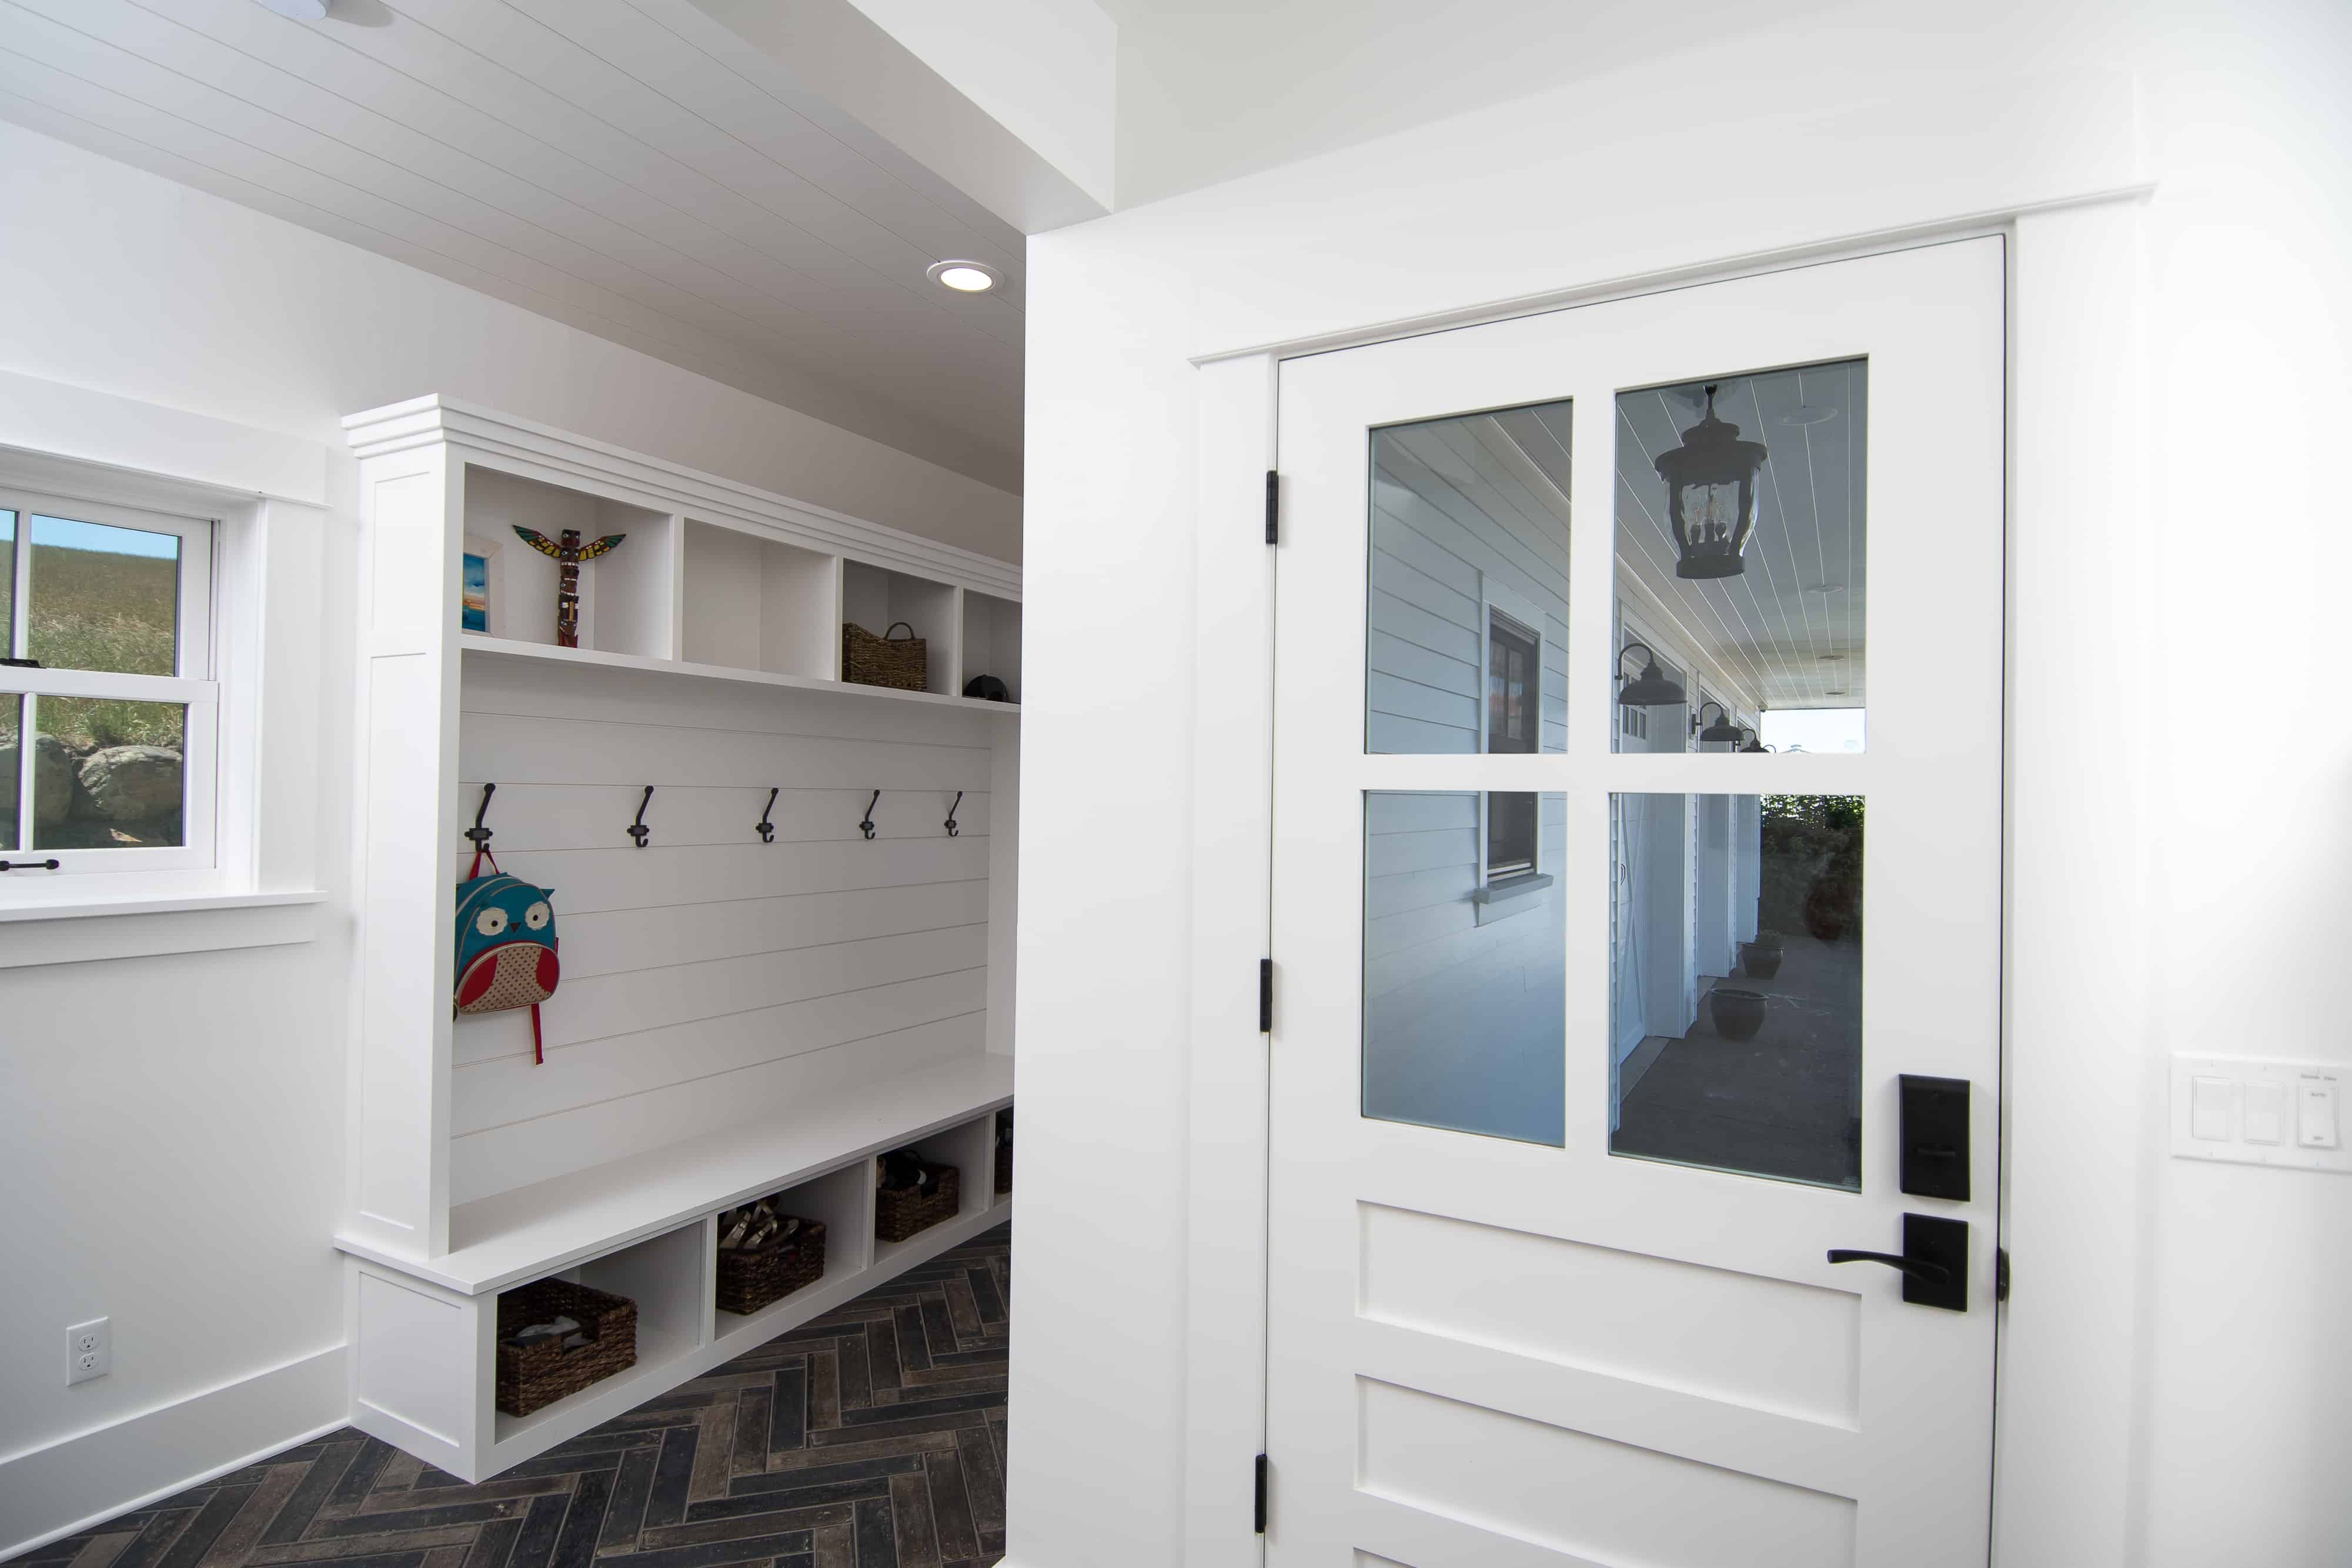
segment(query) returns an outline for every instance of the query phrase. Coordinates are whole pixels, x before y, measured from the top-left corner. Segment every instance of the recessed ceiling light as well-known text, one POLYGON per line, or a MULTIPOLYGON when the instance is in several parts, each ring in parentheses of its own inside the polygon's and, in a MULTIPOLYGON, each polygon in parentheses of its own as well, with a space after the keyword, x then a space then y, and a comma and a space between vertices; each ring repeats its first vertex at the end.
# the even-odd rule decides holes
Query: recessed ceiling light
POLYGON ((932 281, 950 289, 967 293, 985 292, 995 287, 1001 279, 995 269, 984 263, 963 259, 944 259, 934 264, 927 269, 927 275, 932 281))
POLYGON ((1841 653, 1829 653, 1819 655, 1821 662, 1836 662, 1841 661, 1846 656, 1841 653))
POLYGON ((1824 594, 1844 591, 1846 584, 1836 581, 1825 581, 1823 582, 1806 585, 1801 591, 1824 594))
POLYGON ((330 10, 331 0, 258 0, 268 9, 289 18, 302 21, 313 21, 323 19, 330 10))
POLYGON ((1785 425, 1801 426, 1821 423, 1835 417, 1838 411, 1834 407, 1801 406, 1780 416, 1778 422, 1785 425))

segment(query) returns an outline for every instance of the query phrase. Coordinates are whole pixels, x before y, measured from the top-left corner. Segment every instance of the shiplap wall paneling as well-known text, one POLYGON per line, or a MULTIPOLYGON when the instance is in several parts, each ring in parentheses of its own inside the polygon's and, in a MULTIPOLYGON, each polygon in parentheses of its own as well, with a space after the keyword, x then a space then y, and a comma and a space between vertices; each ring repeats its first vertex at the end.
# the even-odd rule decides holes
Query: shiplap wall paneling
POLYGON ((464 688, 459 802, 494 780, 493 845, 506 872, 553 890, 565 973, 540 1019, 544 1062, 533 1061, 530 1017, 521 1011, 466 1017, 455 1029, 450 1118, 452 1201, 463 1204, 782 1109, 819 1086, 844 1087, 988 1045, 995 752, 992 716, 870 704, 835 695, 722 687, 684 697, 656 675, 499 661, 469 671, 464 688), (637 850, 625 833, 649 783, 648 847, 637 850), (754 829, 772 787, 774 842, 761 842, 754 829), (857 827, 877 788, 872 841, 857 827), (958 789, 957 837, 943 826, 958 789))
POLYGON ((842 560, 837 557, 759 538, 745 531, 688 520, 684 525, 682 602, 684 607, 683 657, 691 662, 828 679, 838 678, 842 560))
MULTIPOLYGON (((1364 947, 1368 1030, 1407 1030, 1432 1024, 1461 984, 1473 983, 1523 936, 1547 925, 1545 919, 1511 917, 1479 925, 1472 895, 1479 884, 1479 797, 1472 792, 1427 793, 1374 792, 1367 797, 1367 869, 1364 947)), ((1548 792, 1539 799, 1538 870, 1555 878, 1553 886, 1525 896, 1528 909, 1555 904, 1561 896, 1564 873, 1564 798, 1548 792)))
POLYGON ((1003 681, 1013 704, 1021 701, 1021 607, 1018 601, 967 591, 963 597, 962 680, 967 683, 976 674, 992 674, 1003 681))
POLYGON ((559 544, 565 529, 578 530, 583 546, 613 533, 625 537, 608 554, 580 564, 580 647, 651 657, 675 658, 677 519, 661 512, 517 476, 486 465, 469 464, 465 470, 465 535, 497 546, 496 596, 490 607, 489 634, 509 639, 554 644, 561 565, 523 540, 514 530, 525 527, 559 544))
POLYGON ((843 619, 880 637, 895 623, 905 622, 917 637, 927 641, 928 690, 954 695, 961 693, 961 594, 950 585, 897 572, 852 559, 843 561, 843 619))
POLYGON ((1542 623, 1543 751, 1566 750, 1566 528, 1558 518, 1510 510, 1495 496, 1464 492, 1415 457, 1410 446, 1435 437, 1416 431, 1382 440, 1374 483, 1368 655, 1368 749, 1381 753, 1475 753, 1480 747, 1479 713, 1486 646, 1484 608, 1490 582, 1536 607, 1542 623))

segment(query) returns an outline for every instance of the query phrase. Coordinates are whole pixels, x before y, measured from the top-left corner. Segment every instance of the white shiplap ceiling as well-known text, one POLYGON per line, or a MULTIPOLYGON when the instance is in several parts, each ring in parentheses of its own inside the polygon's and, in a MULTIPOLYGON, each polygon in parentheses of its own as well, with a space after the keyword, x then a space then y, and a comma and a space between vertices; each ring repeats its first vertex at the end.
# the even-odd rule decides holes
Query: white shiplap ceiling
POLYGON ((0 0, 0 116, 408 263, 1013 490, 1019 489, 1024 255, 1019 234, 839 110, 780 61, 737 40, 687 0, 336 0, 326 21, 292 22, 249 0, 0 0), (1005 281, 987 296, 954 295, 926 279, 925 267, 949 256, 988 261, 1005 281))

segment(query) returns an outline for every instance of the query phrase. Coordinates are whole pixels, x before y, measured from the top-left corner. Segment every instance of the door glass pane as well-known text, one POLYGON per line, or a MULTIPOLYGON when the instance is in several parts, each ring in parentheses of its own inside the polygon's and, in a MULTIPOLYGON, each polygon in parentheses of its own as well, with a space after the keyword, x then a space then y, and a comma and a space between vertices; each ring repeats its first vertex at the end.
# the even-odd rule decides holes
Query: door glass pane
POLYGON ((50 667, 172 676, 176 671, 180 539, 177 535, 36 515, 30 518, 31 576, 27 610, 27 654, 50 667))
POLYGON ((1366 665, 1366 750, 1380 754, 1564 751, 1570 408, 1562 402, 1387 427, 1372 432, 1366 665))
POLYGON ((1625 653, 1612 677, 1619 706, 1643 708, 1645 737, 1631 737, 1622 720, 1612 730, 1618 750, 1863 750, 1865 687, 1865 487, 1867 361, 1858 359, 1621 392, 1616 405, 1616 594, 1625 653), (1703 693, 1675 664, 1706 678, 1703 693))
POLYGON ((1860 1184, 1863 934, 1864 798, 1856 796, 1612 795, 1612 1153, 1859 1191, 1860 1184))
POLYGON ((1366 796, 1362 1115, 1559 1146, 1564 1142, 1565 956, 1559 869, 1565 800, 1558 793, 1368 792, 1366 796))
POLYGON ((34 847, 41 849, 125 848, 181 846, 184 840, 185 707, 176 704, 44 696, 35 702, 34 847))
POLYGON ((16 555, 16 514, 13 510, 0 509, 0 657, 13 654, 14 621, 13 616, 16 555))
POLYGON ((20 741, 22 697, 13 694, 0 694, 0 854, 20 849, 18 831, 18 798, 21 772, 20 741))

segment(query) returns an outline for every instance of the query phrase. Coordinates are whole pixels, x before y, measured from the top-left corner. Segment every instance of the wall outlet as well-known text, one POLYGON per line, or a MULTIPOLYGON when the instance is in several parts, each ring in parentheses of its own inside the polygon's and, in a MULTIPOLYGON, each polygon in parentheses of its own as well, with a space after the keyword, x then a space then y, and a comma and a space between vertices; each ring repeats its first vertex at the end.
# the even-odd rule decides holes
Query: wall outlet
POLYGON ((67 1383, 68 1386, 109 1375, 111 1366, 110 1323, 108 1318, 98 1318, 68 1328, 68 1357, 67 1383))

